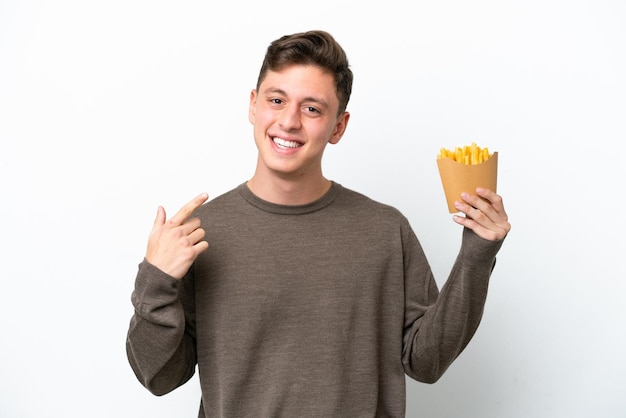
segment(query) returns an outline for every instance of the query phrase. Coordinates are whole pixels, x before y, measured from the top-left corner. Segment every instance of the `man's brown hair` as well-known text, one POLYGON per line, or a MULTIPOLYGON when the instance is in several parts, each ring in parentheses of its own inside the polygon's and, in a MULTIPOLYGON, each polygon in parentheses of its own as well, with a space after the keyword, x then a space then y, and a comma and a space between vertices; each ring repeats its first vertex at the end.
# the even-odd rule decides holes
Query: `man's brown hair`
POLYGON ((339 101, 339 114, 345 111, 350 98, 353 79, 353 75, 345 52, 336 40, 326 31, 314 30, 284 36, 272 42, 268 48, 257 81, 257 90, 258 90, 268 71, 278 71, 294 64, 316 66, 334 76, 336 93, 339 101))

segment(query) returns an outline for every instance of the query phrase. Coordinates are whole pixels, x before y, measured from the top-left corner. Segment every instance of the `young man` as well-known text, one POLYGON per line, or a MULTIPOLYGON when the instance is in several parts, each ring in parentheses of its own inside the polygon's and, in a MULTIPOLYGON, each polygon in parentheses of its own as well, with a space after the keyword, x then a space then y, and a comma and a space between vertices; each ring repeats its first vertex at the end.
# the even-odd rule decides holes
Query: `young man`
POLYGON ((457 208, 466 215, 453 218, 463 227, 461 252, 445 285, 439 293, 424 253, 406 218, 394 208, 374 201, 323 177, 321 163, 325 145, 339 142, 350 120, 346 107, 351 93, 352 77, 344 51, 327 32, 313 31, 283 37, 270 44, 255 87, 250 96, 249 116, 258 150, 258 162, 252 179, 205 204, 208 197, 200 194, 167 221, 164 209, 160 207, 149 239, 146 256, 139 266, 132 302, 136 310, 129 327, 127 349, 129 361, 140 382, 156 395, 165 394, 186 382, 198 368, 202 393, 199 417, 403 417, 405 413, 405 374, 422 382, 435 382, 467 345, 480 321, 495 257, 510 227, 500 196, 487 189, 464 195, 457 208))

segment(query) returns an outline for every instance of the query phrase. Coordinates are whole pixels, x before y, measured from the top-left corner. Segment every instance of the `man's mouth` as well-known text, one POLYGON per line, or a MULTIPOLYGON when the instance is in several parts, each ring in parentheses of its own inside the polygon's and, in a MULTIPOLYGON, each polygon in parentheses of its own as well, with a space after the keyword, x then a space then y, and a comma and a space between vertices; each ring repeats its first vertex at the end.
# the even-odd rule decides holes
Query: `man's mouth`
POLYGON ((288 149, 297 148, 303 145, 302 144, 302 143, 295 141, 286 140, 282 138, 276 137, 272 137, 272 140, 278 147, 288 149))

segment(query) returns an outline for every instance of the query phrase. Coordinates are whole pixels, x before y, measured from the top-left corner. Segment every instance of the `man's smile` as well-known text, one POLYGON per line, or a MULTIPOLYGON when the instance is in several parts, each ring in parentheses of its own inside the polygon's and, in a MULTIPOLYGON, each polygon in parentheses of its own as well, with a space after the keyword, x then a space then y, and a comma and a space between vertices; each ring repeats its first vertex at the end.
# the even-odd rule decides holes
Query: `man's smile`
POLYGON ((296 141, 286 140, 282 138, 278 137, 272 137, 272 140, 278 147, 287 149, 296 148, 297 148, 303 145, 302 143, 296 141))

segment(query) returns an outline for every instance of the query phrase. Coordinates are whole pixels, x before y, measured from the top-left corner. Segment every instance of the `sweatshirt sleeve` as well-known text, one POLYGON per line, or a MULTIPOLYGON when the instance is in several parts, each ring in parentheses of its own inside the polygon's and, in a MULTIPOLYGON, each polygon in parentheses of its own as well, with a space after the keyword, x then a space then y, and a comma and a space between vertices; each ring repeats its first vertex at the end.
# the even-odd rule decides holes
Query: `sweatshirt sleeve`
POLYGON ((491 241, 483 239, 467 228, 464 227, 461 248, 448 278, 440 292, 412 230, 408 238, 407 253, 405 264, 406 297, 405 302, 405 321, 402 360, 406 374, 416 380, 426 383, 433 383, 437 381, 468 344, 480 323, 487 294, 489 278, 495 265, 496 255, 502 245, 502 241, 491 241), (416 249, 419 255, 415 255, 416 249))
POLYGON ((139 381, 151 392, 156 395, 163 395, 182 385, 192 377, 195 371, 196 362, 193 300, 190 296, 189 288, 193 283, 189 276, 178 281, 144 260, 139 267, 131 300, 135 310, 130 322, 126 343, 126 349, 129 363, 139 381))

